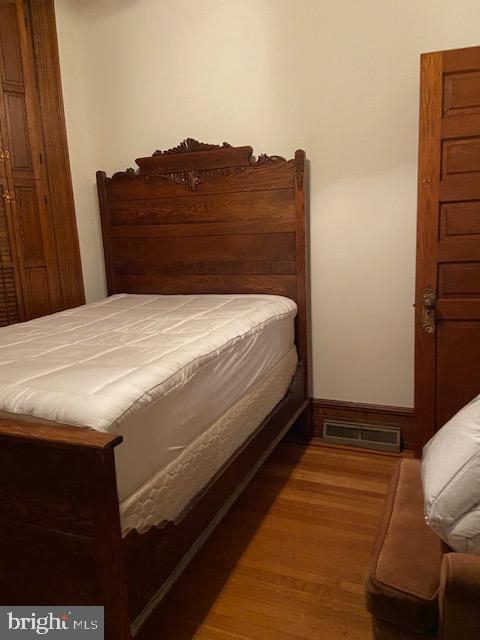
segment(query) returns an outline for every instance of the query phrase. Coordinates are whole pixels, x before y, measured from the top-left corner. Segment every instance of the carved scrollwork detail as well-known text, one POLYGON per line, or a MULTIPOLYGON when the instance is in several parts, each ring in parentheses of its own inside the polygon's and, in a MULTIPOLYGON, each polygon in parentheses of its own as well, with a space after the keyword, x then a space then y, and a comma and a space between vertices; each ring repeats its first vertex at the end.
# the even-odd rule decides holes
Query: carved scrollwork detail
POLYGON ((200 175, 198 171, 192 170, 193 171, 164 174, 160 174, 159 178, 160 177, 166 180, 180 184, 189 185, 192 191, 194 191, 200 182, 200 175))
POLYGON ((266 154, 260 154, 257 160, 254 164, 257 165, 261 165, 266 163, 273 162, 285 161, 287 160, 283 157, 278 155, 272 155, 270 156, 266 154))
MULTIPOLYGON (((286 159, 279 155, 260 154, 256 159, 252 157, 252 151, 250 147, 235 148, 227 142, 220 144, 212 144, 200 142, 192 138, 187 138, 175 147, 162 151, 156 150, 151 157, 140 158, 136 160, 140 170, 129 168, 124 171, 113 174, 112 179, 137 179, 141 181, 160 179, 189 187, 191 191, 195 191, 199 185, 211 179, 228 177, 252 168, 260 167, 277 164, 287 163, 286 159), (190 165, 198 168, 189 169, 188 158, 181 162, 179 157, 178 170, 174 170, 177 164, 176 158, 166 158, 164 156, 197 152, 206 152, 225 149, 225 154, 220 153, 218 164, 221 164, 220 160, 224 160, 227 166, 205 169, 201 168, 202 162, 196 159, 190 165), (228 149, 232 149, 232 159, 236 166, 228 166, 230 161, 230 153, 228 149)), ((297 189, 303 188, 304 157, 296 154, 295 163, 295 172, 297 189)))
POLYGON ((117 172, 111 176, 113 177, 111 178, 120 178, 124 177, 128 178, 132 178, 136 177, 137 174, 135 169, 131 168, 128 168, 124 171, 117 172))
POLYGON ((193 192, 199 184, 205 182, 205 179, 216 176, 226 177, 243 171, 243 167, 237 167, 235 168, 224 168, 201 170, 195 170, 182 172, 178 172, 166 174, 158 174, 158 176, 147 176, 147 178, 152 178, 157 177, 179 184, 189 185, 193 192))
POLYGON ((200 142, 192 138, 187 138, 175 147, 164 151, 158 150, 154 152, 153 156, 172 154, 206 151, 222 148, 230 148, 233 146, 226 142, 220 145, 205 143, 200 142))

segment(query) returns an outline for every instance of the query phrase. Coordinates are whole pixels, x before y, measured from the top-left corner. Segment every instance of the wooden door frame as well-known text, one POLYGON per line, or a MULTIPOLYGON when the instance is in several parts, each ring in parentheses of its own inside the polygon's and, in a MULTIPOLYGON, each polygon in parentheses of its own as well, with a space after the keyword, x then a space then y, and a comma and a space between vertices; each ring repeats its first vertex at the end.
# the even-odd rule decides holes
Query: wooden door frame
POLYGON ((436 332, 426 333, 423 328, 423 292, 427 287, 437 289, 437 273, 435 256, 431 256, 432 234, 437 238, 438 230, 438 196, 441 166, 440 160, 442 69, 442 52, 435 52, 421 55, 421 64, 418 189, 417 244, 416 277, 415 328, 415 455, 420 458, 423 445, 433 436, 435 423, 436 403, 436 332))
POLYGON ((85 303, 84 288, 77 228, 66 130, 54 5, 54 0, 23 0, 27 26, 32 42, 34 68, 39 100, 39 115, 44 153, 44 162, 49 190, 48 214, 52 225, 56 256, 59 267, 61 308, 71 308, 85 303))

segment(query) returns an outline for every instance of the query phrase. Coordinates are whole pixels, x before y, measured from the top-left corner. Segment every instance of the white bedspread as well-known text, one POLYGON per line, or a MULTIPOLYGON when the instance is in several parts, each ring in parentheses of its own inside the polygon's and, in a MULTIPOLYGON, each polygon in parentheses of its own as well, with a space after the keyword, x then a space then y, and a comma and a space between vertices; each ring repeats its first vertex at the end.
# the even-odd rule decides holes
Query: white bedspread
POLYGON ((169 295, 165 296, 119 294, 96 303, 4 328, 0 332, 0 409, 5 412, 34 416, 41 419, 88 427, 107 432, 155 399, 186 384, 199 369, 212 362, 223 352, 246 338, 253 336, 280 319, 292 319, 296 313, 296 304, 284 297, 261 295, 169 295))

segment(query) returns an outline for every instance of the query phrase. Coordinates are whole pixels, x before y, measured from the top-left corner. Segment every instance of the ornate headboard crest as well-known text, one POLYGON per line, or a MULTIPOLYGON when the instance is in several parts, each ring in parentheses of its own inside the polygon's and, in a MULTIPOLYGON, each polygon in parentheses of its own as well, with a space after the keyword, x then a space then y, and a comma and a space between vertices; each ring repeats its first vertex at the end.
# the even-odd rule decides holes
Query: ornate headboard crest
MULTIPOLYGON (((138 171, 132 168, 114 174, 111 179, 136 178, 142 178, 147 179, 155 177, 176 183, 188 185, 193 192, 205 179, 215 176, 224 176, 243 171, 247 167, 255 167, 271 163, 288 162, 282 156, 274 155, 260 154, 256 160, 253 156, 253 150, 251 146, 235 147, 224 141, 221 145, 200 142, 192 138, 187 138, 175 147, 163 151, 159 150, 155 151, 152 156, 135 159, 139 168, 138 171)), ((297 183, 300 189, 303 181, 303 166, 300 175, 297 175, 297 183)))
POLYGON ((170 149, 162 151, 158 150, 154 152, 153 156, 169 154, 186 153, 205 151, 222 148, 233 148, 228 142, 224 142, 220 145, 206 143, 200 142, 192 138, 187 138, 176 146, 170 149))

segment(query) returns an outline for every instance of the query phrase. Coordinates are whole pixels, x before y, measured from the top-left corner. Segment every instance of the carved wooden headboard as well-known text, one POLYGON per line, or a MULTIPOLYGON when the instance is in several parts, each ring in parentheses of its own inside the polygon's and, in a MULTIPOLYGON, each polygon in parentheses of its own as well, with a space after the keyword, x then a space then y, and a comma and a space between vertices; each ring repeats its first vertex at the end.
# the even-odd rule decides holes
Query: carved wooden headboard
POLYGON ((105 172, 97 171, 97 178, 108 287, 108 292, 180 294, 201 293, 266 293, 284 295, 295 300, 299 308, 297 324, 297 347, 303 360, 306 353, 305 213, 304 202, 304 151, 297 151, 294 159, 288 161, 279 156, 260 155, 255 162, 250 146, 213 145, 201 143, 189 138, 173 149, 157 151, 150 157, 136 159, 139 170, 128 169, 107 178, 105 172))

